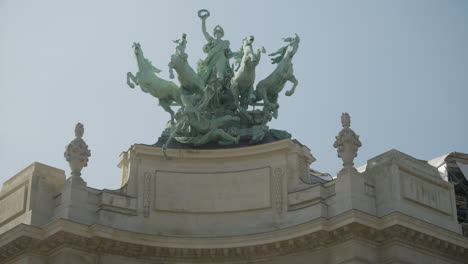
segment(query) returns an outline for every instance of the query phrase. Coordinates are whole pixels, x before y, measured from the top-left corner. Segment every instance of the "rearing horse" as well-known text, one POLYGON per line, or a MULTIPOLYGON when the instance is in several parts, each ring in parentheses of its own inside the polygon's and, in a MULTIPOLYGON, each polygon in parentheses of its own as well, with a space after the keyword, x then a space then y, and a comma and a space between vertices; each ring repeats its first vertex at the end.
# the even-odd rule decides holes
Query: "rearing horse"
POLYGON ((173 102, 181 106, 183 106, 181 99, 180 89, 175 83, 158 78, 155 73, 159 73, 161 71, 154 67, 149 60, 144 57, 143 52, 139 43, 135 43, 132 45, 137 61, 138 67, 138 71, 135 76, 130 72, 127 73, 127 83, 130 88, 134 88, 135 84, 140 86, 141 90, 146 93, 148 93, 159 99, 159 103, 163 108, 166 111, 171 114, 171 122, 174 122, 174 112, 170 107, 173 102))
POLYGON ((259 62, 261 57, 261 53, 265 53, 265 48, 258 49, 257 54, 254 54, 252 44, 254 40, 254 35, 244 39, 242 48, 239 53, 242 57, 237 70, 231 80, 230 85, 231 92, 233 93, 235 106, 239 105, 241 109, 247 109, 249 102, 254 100, 255 98, 253 86, 255 79, 255 69, 259 62), (240 104, 239 101, 239 95, 240 97, 240 104))
POLYGON ((284 94, 287 96, 291 96, 294 92, 298 84, 298 82, 293 73, 293 68, 292 59, 298 48, 300 39, 296 33, 295 37, 283 39, 285 41, 290 43, 288 45, 269 55, 269 56, 280 55, 277 57, 272 59, 272 63, 278 63, 278 65, 274 71, 268 76, 257 84, 255 93, 257 97, 257 101, 264 100, 264 107, 268 110, 272 112, 273 117, 277 118, 279 105, 277 104, 278 95, 282 90, 287 81, 293 82, 293 87, 284 94))
POLYGON ((175 54, 172 55, 170 63, 168 64, 170 76, 171 80, 175 78, 173 71, 174 69, 177 73, 177 77, 179 81, 180 85, 181 93, 181 100, 183 103, 185 108, 191 111, 198 111, 197 109, 199 102, 203 96, 205 85, 203 81, 194 71, 189 64, 187 60, 188 56, 185 52, 186 40, 186 34, 183 34, 182 39, 173 42, 178 43, 175 54))

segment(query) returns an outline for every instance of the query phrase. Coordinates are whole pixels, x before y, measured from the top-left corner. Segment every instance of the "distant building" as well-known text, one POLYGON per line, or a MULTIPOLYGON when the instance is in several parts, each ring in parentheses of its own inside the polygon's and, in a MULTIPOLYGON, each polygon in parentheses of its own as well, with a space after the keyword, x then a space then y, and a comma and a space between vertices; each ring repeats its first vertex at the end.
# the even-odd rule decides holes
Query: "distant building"
POLYGON ((452 152, 442 156, 429 161, 427 162, 438 169, 443 180, 454 183, 456 204, 457 209, 458 221, 462 224, 463 228, 463 232, 465 236, 468 236, 468 154, 456 152, 452 152))

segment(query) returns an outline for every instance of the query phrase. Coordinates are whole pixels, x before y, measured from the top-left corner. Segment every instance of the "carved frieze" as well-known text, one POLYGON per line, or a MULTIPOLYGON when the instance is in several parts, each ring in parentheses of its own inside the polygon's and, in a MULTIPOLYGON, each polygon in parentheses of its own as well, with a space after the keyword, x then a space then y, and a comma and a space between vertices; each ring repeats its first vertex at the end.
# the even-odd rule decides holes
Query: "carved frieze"
POLYGON ((456 263, 461 263, 468 258, 468 248, 448 242, 427 234, 399 225, 393 225, 381 230, 357 223, 351 223, 329 231, 321 230, 290 239, 248 246, 221 248, 190 248, 162 247, 132 243, 96 236, 83 236, 63 231, 58 232, 42 240, 34 239, 27 236, 22 236, 0 247, 0 263, 6 262, 22 254, 30 253, 38 255, 47 256, 59 248, 71 248, 91 254, 101 254, 121 256, 148 260, 157 263, 161 262, 182 263, 204 263, 208 262, 225 263, 245 263, 249 261, 264 261, 279 256, 294 254, 307 250, 314 250, 333 247, 339 244, 354 240, 367 241, 378 247, 383 247, 396 242, 450 259, 456 263))

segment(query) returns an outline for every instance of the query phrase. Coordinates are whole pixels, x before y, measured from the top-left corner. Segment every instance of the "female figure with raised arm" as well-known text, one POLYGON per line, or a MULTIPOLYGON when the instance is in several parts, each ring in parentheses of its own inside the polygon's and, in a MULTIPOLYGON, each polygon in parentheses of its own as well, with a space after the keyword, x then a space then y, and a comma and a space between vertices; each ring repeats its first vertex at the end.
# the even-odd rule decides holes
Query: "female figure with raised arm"
POLYGON ((197 12, 202 21, 202 31, 208 43, 203 46, 203 51, 208 54, 205 60, 201 61, 199 67, 199 73, 206 84, 210 81, 216 80, 222 84, 223 84, 232 77, 233 73, 229 63, 229 58, 231 58, 233 54, 230 48, 230 42, 227 40, 221 40, 224 35, 224 31, 221 26, 217 25, 213 31, 213 36, 209 35, 206 29, 206 19, 210 16, 208 10, 204 9, 197 12))

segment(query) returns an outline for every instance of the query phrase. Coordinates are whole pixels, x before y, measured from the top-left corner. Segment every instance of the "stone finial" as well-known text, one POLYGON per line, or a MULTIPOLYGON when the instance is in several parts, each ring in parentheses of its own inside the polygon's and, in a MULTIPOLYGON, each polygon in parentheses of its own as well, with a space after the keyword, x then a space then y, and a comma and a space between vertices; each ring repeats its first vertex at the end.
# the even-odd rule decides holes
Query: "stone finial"
POLYGON ((64 156, 70 166, 72 179, 77 178, 82 179, 80 178, 82 168, 87 166, 88 158, 92 155, 86 143, 82 138, 84 133, 84 129, 83 124, 77 122, 75 129, 75 134, 76 138, 69 143, 66 147, 66 152, 65 150, 64 156))
POLYGON ((349 113, 342 113, 341 120, 343 128, 339 133, 333 146, 337 149, 338 155, 343 161, 343 169, 353 169, 355 170, 353 161, 357 154, 358 148, 362 145, 359 139, 359 135, 356 134, 350 127, 351 122, 349 113))
POLYGON ((84 128, 83 124, 79 123, 77 123, 75 127, 75 137, 78 138, 82 138, 84 133, 84 128))
POLYGON ((348 128, 350 127, 351 119, 350 121, 350 116, 347 112, 343 113, 341 117, 341 121, 343 128, 348 128))

